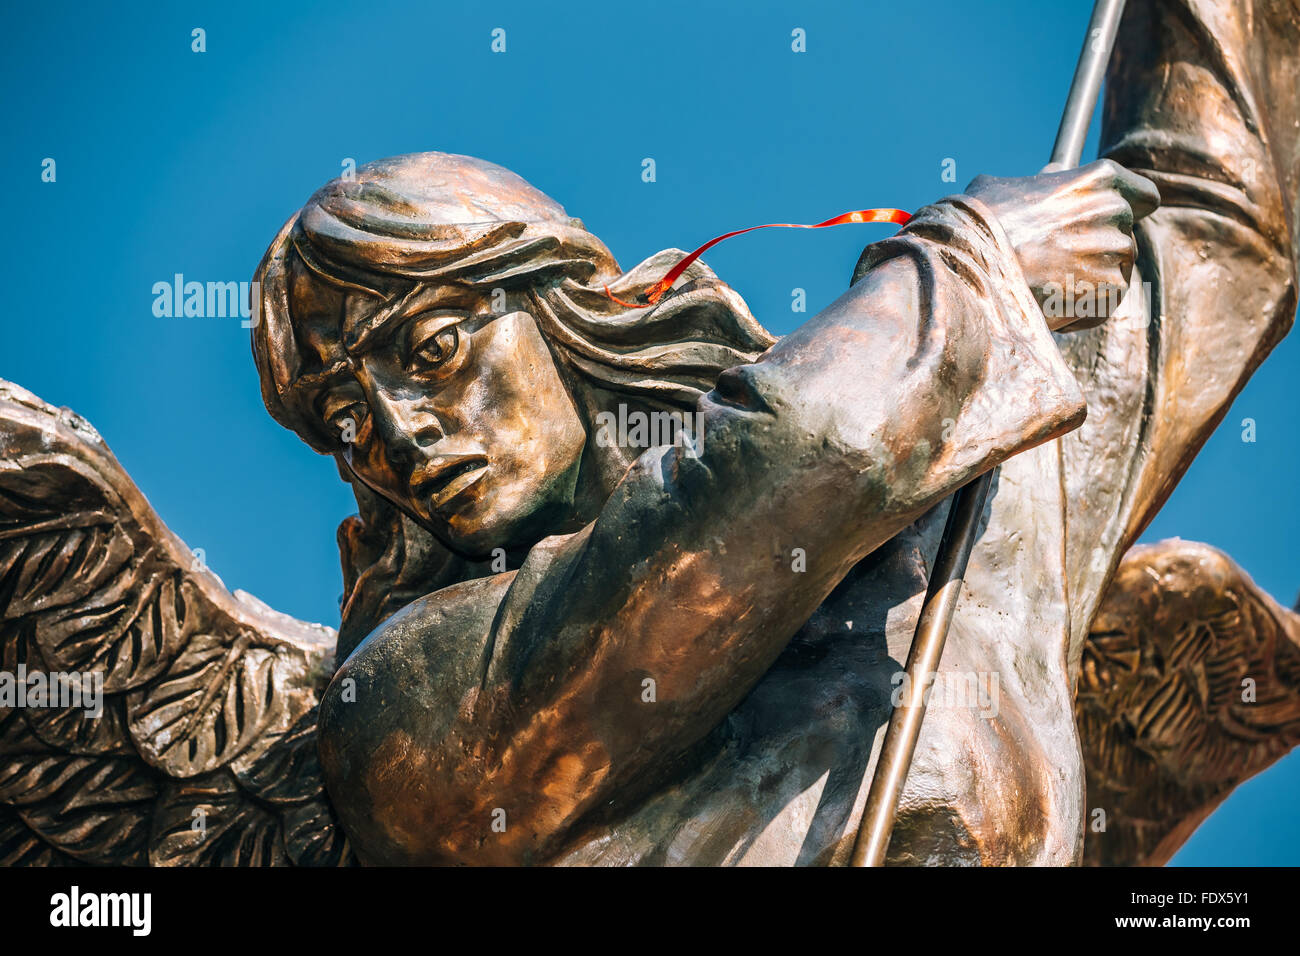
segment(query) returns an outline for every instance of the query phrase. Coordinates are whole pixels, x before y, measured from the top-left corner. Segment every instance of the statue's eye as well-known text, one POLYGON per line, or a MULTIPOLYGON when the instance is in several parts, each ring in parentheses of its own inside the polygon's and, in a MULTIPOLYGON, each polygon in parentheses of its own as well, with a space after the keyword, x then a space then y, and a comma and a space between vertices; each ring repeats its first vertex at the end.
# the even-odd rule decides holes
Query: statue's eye
POLYGON ((450 325, 428 334, 421 335, 418 331, 413 335, 410 353, 412 367, 428 370, 436 369, 444 365, 455 356, 460 343, 459 333, 455 325, 450 325))
POLYGON ((332 390, 323 397, 320 404, 320 412, 328 427, 347 442, 355 441, 369 415, 368 405, 358 393, 355 387, 345 387, 332 390))
POLYGON ((334 411, 328 418, 332 424, 340 425, 349 419, 358 425, 365 420, 368 413, 368 408, 364 402, 353 402, 334 411))
POLYGON ((368 407, 364 401, 355 401, 334 408, 326 417, 328 423, 333 430, 339 434, 346 443, 351 443, 355 440, 368 416, 368 407))

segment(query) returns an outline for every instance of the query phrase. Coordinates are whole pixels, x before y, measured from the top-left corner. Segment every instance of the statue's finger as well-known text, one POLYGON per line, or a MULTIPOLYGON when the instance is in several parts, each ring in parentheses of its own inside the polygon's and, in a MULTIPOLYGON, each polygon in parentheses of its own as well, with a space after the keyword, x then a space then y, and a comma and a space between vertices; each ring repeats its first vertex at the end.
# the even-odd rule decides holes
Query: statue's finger
POLYGON ((1139 220, 1153 212, 1159 207, 1161 199, 1157 186, 1150 179, 1116 164, 1117 170, 1115 181, 1116 189, 1133 210, 1134 221, 1139 220))

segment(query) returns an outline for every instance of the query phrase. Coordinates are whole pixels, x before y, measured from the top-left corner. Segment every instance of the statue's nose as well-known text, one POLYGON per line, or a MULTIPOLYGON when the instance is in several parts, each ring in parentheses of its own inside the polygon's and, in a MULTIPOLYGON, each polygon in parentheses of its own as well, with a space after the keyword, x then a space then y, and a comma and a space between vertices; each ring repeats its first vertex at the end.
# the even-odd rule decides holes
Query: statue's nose
POLYGON ((419 408, 417 401, 398 398, 377 389, 370 403, 375 427, 384 446, 386 456, 393 466, 408 467, 418 459, 425 456, 427 448, 442 438, 444 433, 436 417, 427 410, 419 408))

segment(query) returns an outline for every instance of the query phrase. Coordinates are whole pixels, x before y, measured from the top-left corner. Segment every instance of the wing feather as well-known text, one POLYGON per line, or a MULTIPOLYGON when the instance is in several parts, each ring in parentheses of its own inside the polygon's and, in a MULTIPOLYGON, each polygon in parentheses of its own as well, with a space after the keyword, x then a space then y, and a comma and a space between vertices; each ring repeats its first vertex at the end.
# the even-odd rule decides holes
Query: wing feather
POLYGON ((353 858, 325 794, 315 753, 315 710, 332 668, 336 632, 279 614, 244 592, 231 593, 163 524, 94 430, 67 409, 56 409, 11 383, 0 381, 0 680, 7 675, 12 699, 0 695, 0 861, 9 865, 54 863, 252 865, 352 863, 353 858), (82 675, 86 689, 102 680, 102 707, 95 713, 52 694, 57 675, 82 675), (46 681, 52 699, 33 698, 36 681, 46 681), (20 673, 28 683, 14 696, 20 673))
POLYGON ((1096 616, 1085 646, 1075 707, 1087 770, 1089 822, 1085 840, 1085 862, 1095 865, 1162 865, 1238 784, 1268 767, 1300 742, 1300 616, 1278 605, 1225 555, 1205 545, 1175 539, 1132 549, 1123 559, 1096 616))

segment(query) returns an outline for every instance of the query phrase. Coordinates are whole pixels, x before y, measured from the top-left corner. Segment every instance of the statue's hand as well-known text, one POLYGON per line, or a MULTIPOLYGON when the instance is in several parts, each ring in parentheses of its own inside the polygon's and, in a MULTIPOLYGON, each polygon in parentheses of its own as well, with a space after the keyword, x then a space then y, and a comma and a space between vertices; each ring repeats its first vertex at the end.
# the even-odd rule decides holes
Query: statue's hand
POLYGON ((1045 168, 1039 175, 1019 178, 976 177, 965 192, 990 207, 1012 243, 1030 287, 1052 330, 1088 328, 1101 323, 1113 312, 1127 289, 1137 253, 1132 224, 1156 209, 1161 199, 1154 183, 1110 160, 1103 159, 1075 169, 1045 168))

